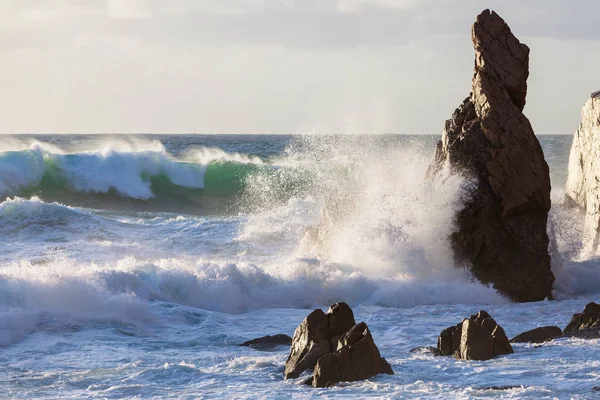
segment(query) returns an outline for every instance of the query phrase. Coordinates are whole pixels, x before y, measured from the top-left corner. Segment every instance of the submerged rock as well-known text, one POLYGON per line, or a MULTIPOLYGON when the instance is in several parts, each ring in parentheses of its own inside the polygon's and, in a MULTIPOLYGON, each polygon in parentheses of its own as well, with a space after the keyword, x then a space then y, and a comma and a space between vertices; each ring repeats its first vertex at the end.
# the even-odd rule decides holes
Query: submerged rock
POLYGON ((595 255, 600 254, 600 96, 599 92, 592 94, 583 107, 581 113, 581 123, 574 136, 569 158, 566 193, 573 203, 581 207, 585 212, 585 218, 583 234, 583 254, 588 255, 595 255))
POLYGON ((298 377, 304 370, 313 370, 313 376, 304 382, 315 387, 328 387, 338 382, 360 380, 369 378, 380 373, 394 374, 391 367, 381 356, 377 347, 367 326, 364 322, 356 324, 352 310, 346 303, 336 303, 325 313, 319 309, 315 310, 307 316, 295 331, 284 374, 286 379, 298 377))
POLYGON ((499 391, 517 389, 521 389, 525 387, 522 385, 503 385, 501 386, 490 386, 482 387, 481 390, 488 390, 499 391))
POLYGON ((591 302, 586 305, 583 312, 574 314, 570 322, 564 330, 565 334, 575 333, 581 331, 588 330, 592 328, 600 328, 600 305, 594 302, 591 302))
POLYGON ((437 347, 429 346, 418 346, 420 347, 416 347, 409 350, 409 353, 418 354, 429 354, 434 356, 438 356, 441 355, 441 354, 437 347))
POLYGON ((290 345, 292 343, 292 339, 290 336, 283 334, 277 334, 275 335, 269 335, 247 341, 239 345, 253 348, 260 351, 271 351, 275 349, 280 346, 286 345, 290 345))
POLYGON ((474 315, 458 324, 442 331, 438 338, 438 344, 437 349, 441 355, 451 355, 457 359, 468 360, 477 360, 481 361, 490 359, 500 355, 514 353, 513 349, 502 327, 485 311, 481 310, 478 314, 474 315))
POLYGON ((448 166, 452 172, 463 174, 473 184, 464 206, 456 215, 456 230, 450 237, 457 264, 470 266, 473 275, 483 283, 490 284, 514 301, 536 301, 550 298, 554 276, 551 270, 546 229, 550 200, 550 186, 549 171, 540 145, 528 120, 522 112, 526 101, 529 55, 529 48, 515 37, 506 23, 496 13, 485 10, 477 18, 472 28, 472 39, 476 54, 471 93, 446 122, 442 138, 437 147, 434 161, 427 174, 431 178, 448 166))
POLYGON ((522 333, 518 335, 511 339, 511 343, 542 343, 553 339, 562 335, 562 331, 559 327, 555 326, 545 326, 543 327, 539 327, 522 333))

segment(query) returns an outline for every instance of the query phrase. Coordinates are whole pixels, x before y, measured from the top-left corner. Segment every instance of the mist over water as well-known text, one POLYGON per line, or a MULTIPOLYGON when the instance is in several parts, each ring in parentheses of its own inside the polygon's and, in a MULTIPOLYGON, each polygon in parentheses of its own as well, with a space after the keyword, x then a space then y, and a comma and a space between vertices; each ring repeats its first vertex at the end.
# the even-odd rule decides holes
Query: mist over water
MULTIPOLYGON (((237 315, 240 321, 262 315, 276 315, 278 309, 307 309, 343 300, 354 306, 406 310, 415 307, 511 307, 510 303, 494 290, 473 280, 466 269, 454 264, 447 237, 453 229, 453 216, 468 193, 465 188, 472 183, 448 174, 434 181, 424 179, 438 138, 434 136, 187 136, 73 136, 17 137, 4 141, 0 156, 0 345, 14 347, 42 335, 80 334, 82 330, 109 329, 119 335, 143 336, 190 323, 200 330, 207 315, 237 315)), ((582 259, 579 215, 564 204, 564 189, 570 137, 540 136, 551 169, 553 207, 549 220, 556 298, 563 299, 598 292, 599 282, 595 259, 582 259)))

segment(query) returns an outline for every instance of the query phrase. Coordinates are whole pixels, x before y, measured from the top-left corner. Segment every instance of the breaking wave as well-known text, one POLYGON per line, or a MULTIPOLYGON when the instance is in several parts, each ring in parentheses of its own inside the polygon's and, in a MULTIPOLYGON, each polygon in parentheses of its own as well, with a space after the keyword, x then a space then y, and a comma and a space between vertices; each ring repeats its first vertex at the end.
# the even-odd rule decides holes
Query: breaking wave
POLYGON ((127 151, 112 149, 67 154, 49 150, 37 144, 25 150, 13 150, 0 153, 0 198, 5 199, 10 196, 29 197, 37 196, 45 201, 98 208, 126 208, 138 210, 154 210, 204 213, 224 204, 222 200, 232 198, 242 191, 246 176, 259 170, 274 168, 263 163, 260 158, 226 153, 219 149, 201 148, 188 155, 189 160, 177 160, 163 150, 127 151))

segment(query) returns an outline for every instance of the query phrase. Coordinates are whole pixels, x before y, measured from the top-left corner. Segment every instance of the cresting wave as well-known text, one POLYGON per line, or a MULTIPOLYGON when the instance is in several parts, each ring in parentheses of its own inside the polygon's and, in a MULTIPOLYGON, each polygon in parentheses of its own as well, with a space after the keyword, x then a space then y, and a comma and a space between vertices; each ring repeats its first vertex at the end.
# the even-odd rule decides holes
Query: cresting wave
POLYGON ((162 148, 157 150, 125 151, 110 148, 103 150, 81 152, 66 154, 55 148, 49 149, 43 144, 34 144, 29 149, 0 152, 0 198, 5 199, 11 196, 28 197, 36 196, 46 201, 78 206, 101 208, 173 211, 192 213, 205 213, 225 204, 222 199, 229 200, 242 191, 246 176, 259 170, 273 168, 264 163, 260 158, 228 153, 218 149, 202 148, 188 154, 186 160, 175 159, 162 148))

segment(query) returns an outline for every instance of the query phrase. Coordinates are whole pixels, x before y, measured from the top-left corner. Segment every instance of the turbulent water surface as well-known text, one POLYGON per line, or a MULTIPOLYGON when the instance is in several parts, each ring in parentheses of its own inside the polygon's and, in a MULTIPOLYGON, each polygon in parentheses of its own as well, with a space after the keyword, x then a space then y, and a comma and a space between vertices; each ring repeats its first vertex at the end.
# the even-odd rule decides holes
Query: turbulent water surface
POLYGON ((453 213, 462 205, 464 179, 448 175, 436 181, 423 180, 438 137, 432 136, 144 136, 47 136, 6 136, 0 146, 0 389, 0 397, 72 398, 91 397, 257 398, 365 397, 410 398, 588 398, 600 383, 599 340, 562 339, 540 346, 516 345, 516 353, 486 362, 463 362, 407 352, 414 346, 435 344, 437 333, 483 307, 491 313, 510 336, 543 324, 564 326, 600 289, 597 260, 581 256, 580 214, 562 204, 571 136, 540 136, 552 174, 553 204, 549 225, 557 301, 513 305, 490 288, 475 283, 466 271, 454 267, 447 237, 453 228, 453 213), (325 307, 334 301, 345 301, 354 307, 358 319, 367 322, 382 353, 397 374, 319 391, 300 384, 302 380, 282 380, 287 348, 264 353, 235 345, 257 336, 280 333, 291 334, 312 307, 325 307))

